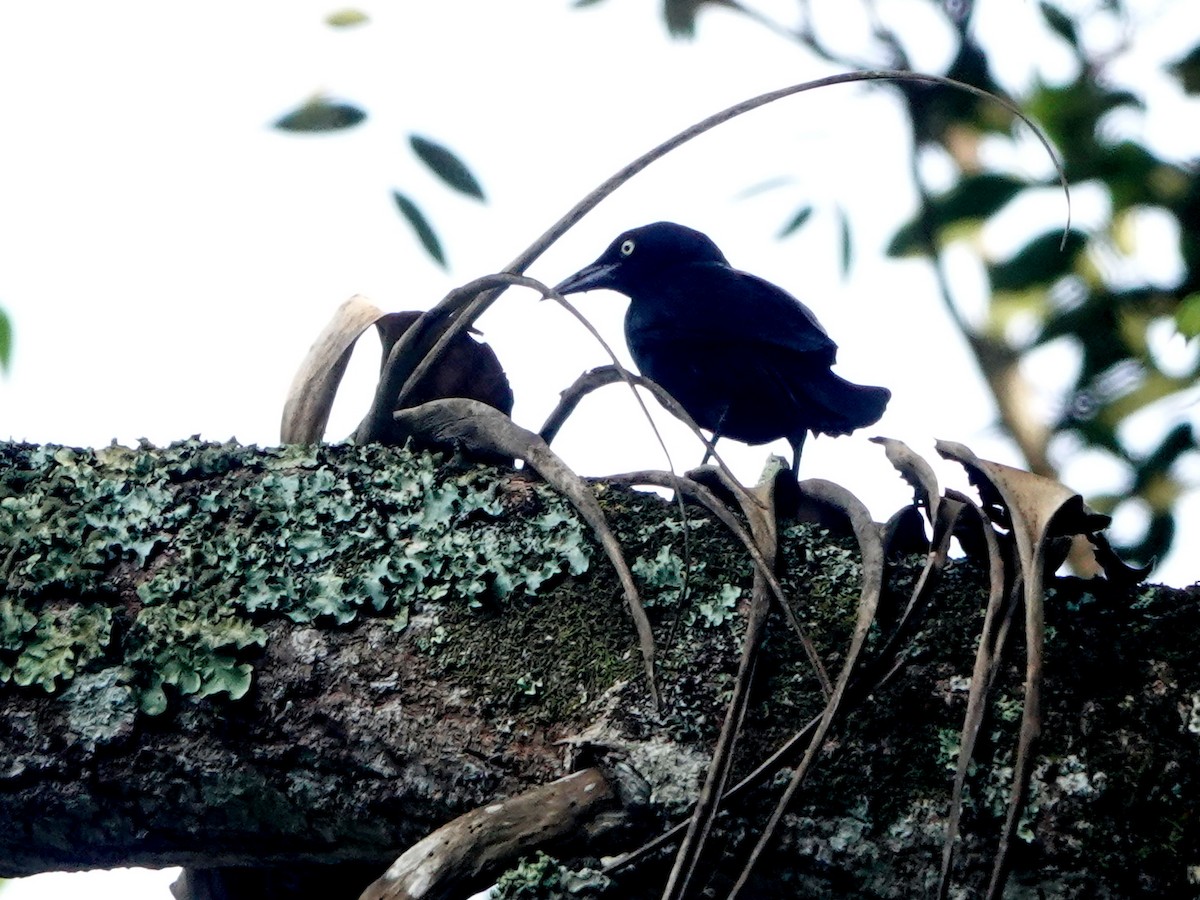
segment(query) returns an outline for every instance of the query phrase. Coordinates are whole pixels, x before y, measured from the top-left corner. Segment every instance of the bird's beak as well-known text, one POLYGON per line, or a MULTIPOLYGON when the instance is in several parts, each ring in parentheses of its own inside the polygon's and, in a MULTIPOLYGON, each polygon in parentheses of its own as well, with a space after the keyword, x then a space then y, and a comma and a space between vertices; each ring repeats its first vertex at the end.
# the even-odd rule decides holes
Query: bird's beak
POLYGON ((607 288, 612 287, 612 281, 610 277, 617 267, 615 264, 605 264, 595 263, 582 269, 561 282, 553 288, 554 292, 564 295, 571 293, 598 288, 607 288))

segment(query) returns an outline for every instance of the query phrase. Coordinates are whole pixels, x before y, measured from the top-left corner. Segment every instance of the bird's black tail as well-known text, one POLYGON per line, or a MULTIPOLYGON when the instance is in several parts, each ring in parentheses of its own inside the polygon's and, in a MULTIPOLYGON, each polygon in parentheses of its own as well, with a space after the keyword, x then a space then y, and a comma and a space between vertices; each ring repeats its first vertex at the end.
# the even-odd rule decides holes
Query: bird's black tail
POLYGON ((848 381, 825 369, 818 377, 810 377, 804 384, 806 399, 812 416, 810 430, 815 433, 834 435, 843 435, 872 424, 881 419, 892 393, 885 387, 859 385, 848 381))

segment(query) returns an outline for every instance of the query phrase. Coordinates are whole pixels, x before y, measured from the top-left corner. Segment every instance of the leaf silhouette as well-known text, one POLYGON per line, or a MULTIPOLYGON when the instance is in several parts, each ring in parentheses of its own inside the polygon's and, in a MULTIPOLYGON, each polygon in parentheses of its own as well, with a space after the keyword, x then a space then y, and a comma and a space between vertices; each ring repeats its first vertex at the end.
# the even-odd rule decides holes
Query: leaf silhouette
POLYGON ((1200 45, 1197 45, 1182 57, 1175 61, 1168 67, 1168 71, 1177 78, 1185 93, 1191 96, 1200 95, 1200 45))
POLYGON ((1072 48, 1077 50, 1079 45, 1079 38, 1075 23, 1069 17, 1056 7, 1046 2, 1041 2, 1039 5, 1043 16, 1050 28, 1070 44, 1072 48))
POLYGON ((845 210, 839 206, 836 211, 838 216, 840 244, 840 264, 842 277, 846 277, 849 273, 853 259, 853 243, 849 220, 845 210))
POLYGON ((415 134, 410 136, 410 145, 418 157, 442 180, 452 188, 481 201, 485 200, 483 190, 478 181, 459 157, 443 145, 415 134))
POLYGON ((1067 234, 1064 247, 1061 232, 1049 231, 1033 239, 1007 261, 989 267, 989 275, 993 291, 1020 291, 1039 286, 1051 284, 1070 272, 1077 256, 1084 248, 1087 238, 1083 232, 1073 229, 1067 234))
POLYGON ((805 224, 812 214, 814 209, 810 206, 803 206, 781 230, 776 237, 781 239, 792 234, 805 224))
POLYGON ((398 191, 393 191, 393 197, 396 204, 401 213, 410 224, 425 249, 434 260, 445 269, 448 265, 443 249, 439 240, 431 225, 417 206, 405 195, 398 191))
POLYGON ((366 118, 366 113, 355 105, 318 96, 310 99, 294 110, 282 116, 273 123, 273 127, 283 131, 302 133, 316 133, 340 130, 357 125, 366 118))
POLYGON ((920 215, 899 228, 890 242, 886 251, 888 256, 899 257, 927 252, 925 237, 926 226, 934 233, 956 223, 986 219, 999 210, 1027 185, 1011 176, 997 173, 982 173, 965 177, 946 193, 930 199, 925 209, 920 215))

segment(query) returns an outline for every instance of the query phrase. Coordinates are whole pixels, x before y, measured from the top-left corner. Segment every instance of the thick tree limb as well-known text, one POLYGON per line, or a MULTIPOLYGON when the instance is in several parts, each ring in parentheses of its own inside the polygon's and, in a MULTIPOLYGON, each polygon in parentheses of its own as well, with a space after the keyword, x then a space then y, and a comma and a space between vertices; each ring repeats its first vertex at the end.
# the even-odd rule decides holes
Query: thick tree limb
POLYGON ((594 822, 600 813, 617 808, 616 794, 601 771, 593 768, 577 772, 545 785, 538 786, 509 799, 485 805, 452 820, 408 849, 389 867, 386 873, 362 894, 360 900, 425 900, 450 896, 456 888, 460 891, 487 873, 497 873, 534 849, 552 847, 554 841, 574 836, 594 822))

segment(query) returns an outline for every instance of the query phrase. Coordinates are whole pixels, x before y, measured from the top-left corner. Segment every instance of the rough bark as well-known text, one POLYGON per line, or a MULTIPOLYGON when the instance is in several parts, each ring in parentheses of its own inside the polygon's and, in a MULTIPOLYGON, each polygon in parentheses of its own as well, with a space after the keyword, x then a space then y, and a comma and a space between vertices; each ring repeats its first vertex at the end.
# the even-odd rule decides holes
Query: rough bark
MULTIPOLYGON (((0 677, 0 875, 107 866, 274 867, 343 863, 381 874, 401 852, 456 816, 595 763, 626 766, 648 782, 650 799, 637 822, 573 853, 614 854, 684 816, 699 787, 734 670, 753 570, 744 550, 712 517, 692 509, 685 539, 677 505, 603 485, 597 492, 641 584, 660 645, 661 710, 648 705, 635 635, 614 573, 566 505, 545 488, 497 470, 460 470, 397 451, 363 448, 262 450, 190 443, 163 450, 69 451, 5 446, 0 471, 0 677)), ((1184 896, 1200 858, 1200 662, 1198 593, 1151 587, 1124 593, 1099 583, 1065 579, 1049 599, 1044 733, 1010 896, 1184 896)), ((967 561, 953 565, 896 678, 857 705, 827 743, 753 895, 767 897, 806 891, 888 897, 920 896, 935 884, 983 592, 981 574, 967 561)), ((780 529, 784 586, 831 669, 836 669, 853 626, 858 574, 854 543, 794 524, 780 529)), ((999 686, 971 782, 955 884, 971 890, 985 878, 1003 814, 1022 668, 1017 644, 999 686)), ((821 710, 822 695, 798 644, 785 628, 774 628, 765 649, 737 765, 742 775, 821 710)), ((708 854, 705 886, 720 896, 725 862, 746 851, 776 790, 766 786, 746 793, 719 824, 720 840, 708 854)), ((904 602, 923 559, 895 558, 889 573, 892 610, 904 602)), ((620 893, 663 880, 667 857, 652 857, 620 893)))

